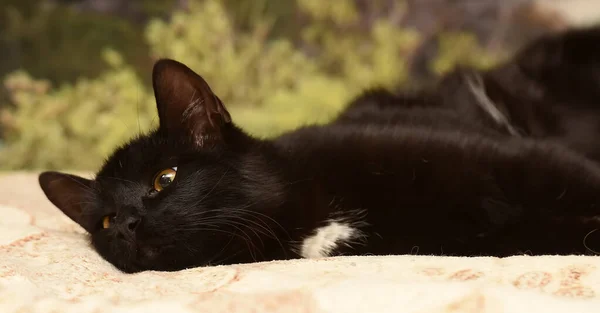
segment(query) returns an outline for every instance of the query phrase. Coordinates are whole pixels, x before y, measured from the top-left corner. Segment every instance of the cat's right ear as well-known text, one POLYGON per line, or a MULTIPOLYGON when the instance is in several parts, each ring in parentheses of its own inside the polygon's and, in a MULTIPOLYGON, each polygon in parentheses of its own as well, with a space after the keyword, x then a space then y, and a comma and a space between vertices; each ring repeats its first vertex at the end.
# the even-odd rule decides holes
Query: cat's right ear
POLYGON ((153 86, 160 123, 160 130, 173 137, 185 136, 190 137, 197 146, 204 147, 217 144, 222 141, 224 128, 231 122, 231 118, 223 103, 213 92, 206 81, 199 75, 182 63, 169 59, 161 59, 155 63, 153 70, 153 86))
POLYGON ((91 188, 91 180, 86 179, 78 176, 49 171, 40 174, 38 180, 41 188, 49 201, 53 204, 72 220, 81 226, 87 231, 91 233, 93 229, 93 223, 87 218, 83 211, 83 203, 89 200, 88 196, 91 188))

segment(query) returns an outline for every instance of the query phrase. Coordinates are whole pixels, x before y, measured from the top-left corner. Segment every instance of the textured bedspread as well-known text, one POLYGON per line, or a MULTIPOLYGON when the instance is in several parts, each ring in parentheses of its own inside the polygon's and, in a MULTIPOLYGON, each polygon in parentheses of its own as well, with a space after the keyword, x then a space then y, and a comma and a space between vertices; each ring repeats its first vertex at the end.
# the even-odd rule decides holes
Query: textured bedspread
POLYGON ((65 217, 46 200, 38 187, 35 174, 0 174, 0 312, 74 312, 212 312, 404 312, 409 313, 448 312, 600 312, 600 257, 555 257, 469 258, 394 256, 346 257, 199 268, 176 272, 147 272, 130 275, 121 273, 100 258, 89 246, 82 230, 65 217))

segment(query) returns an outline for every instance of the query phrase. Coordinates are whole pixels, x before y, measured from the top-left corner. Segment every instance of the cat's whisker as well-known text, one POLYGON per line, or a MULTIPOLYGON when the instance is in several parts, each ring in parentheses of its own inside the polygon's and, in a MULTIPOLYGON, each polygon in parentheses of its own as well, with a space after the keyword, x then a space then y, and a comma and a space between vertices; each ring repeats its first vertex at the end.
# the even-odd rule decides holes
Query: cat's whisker
MULTIPOLYGON (((234 218, 229 217, 231 218, 227 222, 236 225, 238 225, 242 227, 244 227, 251 231, 257 238, 260 242, 260 243, 264 248, 264 242, 259 234, 259 233, 263 235, 267 235, 267 234, 261 231, 256 229, 250 225, 246 223, 240 222, 236 222, 235 223, 234 218)), ((248 221, 244 219, 239 217, 237 217, 235 218, 242 219, 242 221, 248 221)))
POLYGON ((587 245, 586 241, 588 237, 589 236, 593 233, 599 230, 598 228, 595 229, 587 233, 583 240, 583 244, 586 249, 593 253, 597 255, 600 255, 600 252, 598 252, 592 249, 587 245))
MULTIPOLYGON (((233 237, 234 238, 238 235, 234 233, 231 233, 232 235, 229 240, 217 254, 210 259, 207 263, 209 266, 222 255, 233 241, 233 237)), ((219 262, 216 263, 219 264, 219 262)))
POLYGON ((212 232, 212 231, 216 232, 220 232, 234 236, 233 235, 240 237, 240 235, 229 231, 217 228, 203 227, 205 228, 200 227, 198 228, 191 228, 187 230, 200 231, 208 231, 212 232))
MULTIPOLYGON (((272 218, 262 213, 256 211, 248 210, 244 208, 250 207, 256 203, 251 203, 242 208, 231 209, 233 210, 228 212, 222 209, 209 210, 213 212, 230 214, 232 213, 241 213, 250 215, 254 215, 258 221, 262 222, 262 225, 258 222, 242 218, 234 214, 232 215, 226 215, 232 218, 236 218, 241 219, 246 222, 250 222, 262 228, 266 232, 260 232, 266 236, 275 239, 284 253, 287 251, 285 247, 277 235, 275 231, 271 228, 270 224, 263 220, 261 217, 265 218, 272 222, 279 227, 288 238, 291 238, 289 234, 282 225, 272 218)), ((256 232, 257 230, 245 224, 240 224, 247 227, 256 234, 260 241, 261 239, 261 243, 264 247, 264 243, 260 237, 256 232)), ((275 195, 271 197, 278 196, 275 195)), ((207 213, 207 211, 203 213, 207 213)))
POLYGON ((240 254, 244 252, 244 250, 242 249, 237 252, 230 255, 224 258, 217 261, 212 261, 216 264, 223 264, 227 261, 232 259, 240 254))
POLYGON ((72 177, 68 176, 66 176, 66 178, 74 182, 82 187, 86 190, 89 191, 95 192, 96 190, 91 186, 85 184, 72 177))
POLYGON ((290 182, 287 183, 286 186, 292 186, 299 183, 309 181, 311 181, 315 179, 311 177, 312 178, 307 178, 294 181, 290 182))
MULTIPOLYGON (((274 232, 268 225, 263 222, 262 224, 256 221, 254 221, 248 218, 245 218, 241 216, 237 216, 233 218, 236 218, 242 220, 243 222, 250 223, 258 227, 261 234, 273 239, 277 239, 277 237, 274 232)), ((257 220, 262 222, 262 220, 258 219, 257 220)), ((236 212, 239 213, 243 213, 241 212, 236 212)))
POLYGON ((238 211, 234 209, 233 211, 227 213, 229 214, 222 217, 225 218, 229 220, 233 220, 237 219, 242 221, 243 222, 250 223, 256 226, 260 227, 261 233, 267 235, 271 235, 271 233, 268 228, 261 224, 249 218, 243 218, 245 217, 238 215, 241 214, 248 214, 248 212, 238 212, 238 211))
MULTIPOLYGON (((288 238, 288 239, 292 239, 287 231, 281 224, 271 217, 262 213, 256 211, 250 210, 245 210, 248 208, 258 203, 258 201, 254 202, 249 204, 245 206, 240 208, 236 208, 235 210, 240 211, 251 212, 254 214, 259 215, 266 218, 271 221, 283 231, 288 238)), ((279 195, 274 195, 266 199, 267 200, 271 199, 279 195)))
MULTIPOLYGON (((258 212, 247 210, 239 209, 235 209, 235 213, 254 215, 257 219, 257 221, 253 221, 249 219, 244 219, 240 216, 236 216, 234 217, 242 219, 245 221, 251 222, 261 228, 267 233, 263 233, 268 237, 277 241, 283 252, 287 251, 286 250, 283 244, 275 232, 268 223, 261 219, 261 217, 266 217, 275 223, 282 229, 285 231, 282 226, 273 219, 264 214, 258 212), (258 221, 262 222, 262 224, 257 222, 258 221)), ((289 233, 288 236, 289 238, 289 233)))
POLYGON ((180 227, 177 229, 184 230, 189 230, 191 231, 204 230, 202 229, 208 226, 219 228, 225 227, 228 221, 222 220, 216 220, 214 221, 213 221, 198 223, 191 224, 184 227, 180 227))
POLYGON ((238 212, 257 216, 260 221, 266 226, 268 227, 270 231, 274 234, 274 232, 271 228, 269 224, 260 218, 265 218, 272 222, 277 226, 289 236, 289 235, 285 229, 281 224, 271 217, 267 215, 260 212, 250 210, 246 210, 246 209, 241 208, 239 209, 235 209, 236 212, 238 212))
MULTIPOLYGON (((193 173, 194 178, 195 177, 202 177, 202 175, 206 170, 205 168, 202 168, 197 170, 193 173)), ((193 181, 193 178, 190 178, 192 181, 190 182, 194 182, 193 181)))
MULTIPOLYGON (((229 216, 227 215, 223 215, 223 214, 216 216, 202 216, 204 215, 217 212, 218 213, 222 213, 222 210, 216 209, 215 210, 211 210, 202 212, 195 212, 191 214, 189 214, 186 216, 192 220, 193 220, 193 224, 187 223, 181 227, 185 227, 191 225, 204 225, 214 221, 219 222, 225 219, 223 218, 229 216)), ((228 212, 223 212, 226 213, 228 212)))
POLYGON ((223 220, 223 226, 229 226, 234 228, 242 234, 243 234, 243 238, 244 238, 249 252, 254 261, 255 259, 256 261, 256 256, 255 254, 257 250, 252 238, 248 235, 249 234, 239 227, 231 223, 231 221, 227 220, 223 220))
MULTIPOLYGON (((248 239, 247 243, 249 251, 250 252, 253 259, 255 261, 257 260, 256 253, 258 252, 262 254, 259 249, 257 249, 256 245, 250 236, 240 228, 231 223, 233 222, 229 221, 228 221, 227 225, 234 227, 243 233, 248 239)), ((254 230, 250 228, 250 229, 257 237, 261 242, 264 245, 261 238, 258 235, 254 230)), ((247 226, 248 225, 240 224, 243 226, 247 226)))
POLYGON ((218 216, 212 216, 196 219, 193 224, 187 223, 178 227, 179 229, 194 230, 199 229, 194 225, 203 226, 213 226, 217 227, 221 226, 225 226, 229 223, 233 223, 237 225, 241 225, 246 226, 241 223, 232 221, 236 216, 224 215, 220 215, 218 216))
POLYGON ((198 201, 198 205, 202 204, 202 203, 216 188, 220 183, 224 177, 225 177, 229 170, 228 168, 219 179, 217 182, 209 192, 203 197, 198 201))
MULTIPOLYGON (((207 218, 198 220, 195 224, 204 226, 209 225, 217 226, 220 225, 227 225, 232 226, 234 225, 247 228, 249 230, 253 233, 261 243, 264 247, 264 243, 262 239, 261 235, 269 237, 274 236, 273 232, 256 222, 239 216, 233 215, 226 215, 213 218, 207 218), (263 229, 258 229, 252 226, 251 223, 262 228, 263 229), (235 219, 241 219, 242 222, 235 221, 235 219), (215 222, 215 224, 208 224, 211 222, 215 222)), ((197 229, 195 228, 185 227, 185 229, 197 229)))
POLYGON ((219 227, 223 225, 221 222, 221 224, 203 223, 199 223, 194 225, 198 225, 197 227, 193 225, 190 225, 185 227, 181 227, 177 228, 180 230, 193 231, 203 230, 202 226, 208 226, 219 227))
POLYGON ((102 177, 106 179, 111 179, 125 182, 133 184, 136 184, 136 182, 126 179, 122 178, 114 177, 102 177))
MULTIPOLYGON (((84 205, 93 205, 97 203, 90 201, 82 201, 78 202, 74 203, 74 204, 79 206, 84 205)), ((85 211, 84 209, 83 211, 85 211)), ((82 213, 83 215, 83 212, 82 213)))
POLYGON ((253 250, 254 251, 247 241, 251 241, 247 236, 243 236, 235 232, 228 231, 223 229, 207 227, 197 227, 199 228, 188 229, 190 230, 197 231, 218 232, 226 234, 231 236, 228 242, 221 250, 218 254, 211 258, 208 264, 214 263, 219 264, 230 258, 235 256, 244 251, 243 250, 229 256, 223 260, 217 262, 213 261, 221 256, 226 249, 231 243, 235 237, 242 239, 246 244, 247 248, 249 252, 256 261, 253 250))
POLYGON ((140 91, 138 87, 136 97, 137 95, 136 108, 137 119, 138 131, 138 135, 142 135, 143 134, 141 129, 140 118, 140 112, 139 108, 140 100, 140 91))

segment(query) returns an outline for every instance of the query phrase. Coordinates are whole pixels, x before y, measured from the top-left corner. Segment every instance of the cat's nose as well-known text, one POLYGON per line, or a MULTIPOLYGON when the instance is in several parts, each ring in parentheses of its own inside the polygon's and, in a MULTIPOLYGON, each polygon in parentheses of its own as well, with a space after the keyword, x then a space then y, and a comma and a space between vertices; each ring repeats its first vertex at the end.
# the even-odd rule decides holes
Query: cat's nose
POLYGON ((141 222, 142 218, 137 209, 130 207, 124 207, 119 214, 120 216, 120 221, 119 221, 121 232, 126 236, 130 236, 134 235, 141 222))
POLYGON ((138 236, 136 236, 136 231, 139 226, 141 222, 141 218, 137 216, 127 216, 121 220, 119 227, 120 238, 123 238, 134 239, 138 236))
POLYGON ((129 216, 124 222, 124 224, 128 231, 133 232, 136 230, 140 223, 141 218, 140 218, 136 216, 129 216))

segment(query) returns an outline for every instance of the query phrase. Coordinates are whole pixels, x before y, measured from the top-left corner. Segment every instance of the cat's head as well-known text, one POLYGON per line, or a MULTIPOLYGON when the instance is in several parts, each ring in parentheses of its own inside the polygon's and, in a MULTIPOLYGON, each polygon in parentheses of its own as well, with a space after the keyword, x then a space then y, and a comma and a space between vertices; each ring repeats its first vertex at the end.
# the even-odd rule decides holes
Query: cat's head
POLYGON ((250 261, 264 259, 260 245, 268 241, 274 226, 269 224, 270 217, 281 202, 282 195, 277 177, 267 165, 265 144, 247 135, 232 123, 230 115, 220 99, 215 95, 204 79, 186 66, 173 60, 163 59, 154 64, 153 85, 159 119, 159 127, 148 134, 139 136, 115 151, 106 161, 93 180, 58 172, 44 172, 39 177, 39 183, 47 198, 66 215, 85 229, 91 236, 92 244, 101 256, 121 270, 128 272, 147 270, 177 270, 189 267, 250 261))
POLYGON ((597 108, 597 100, 600 96, 600 44, 600 23, 595 25, 571 28, 560 32, 552 32, 539 37, 522 47, 509 62, 509 69, 516 65, 519 74, 536 83, 535 85, 530 82, 515 81, 515 74, 509 75, 505 78, 509 83, 521 85, 519 91, 527 95, 538 93, 542 90, 551 102, 582 103, 593 108, 597 108))

